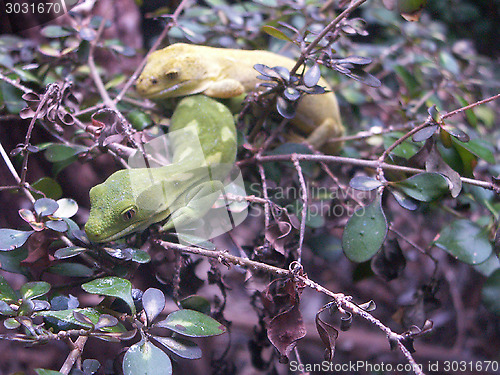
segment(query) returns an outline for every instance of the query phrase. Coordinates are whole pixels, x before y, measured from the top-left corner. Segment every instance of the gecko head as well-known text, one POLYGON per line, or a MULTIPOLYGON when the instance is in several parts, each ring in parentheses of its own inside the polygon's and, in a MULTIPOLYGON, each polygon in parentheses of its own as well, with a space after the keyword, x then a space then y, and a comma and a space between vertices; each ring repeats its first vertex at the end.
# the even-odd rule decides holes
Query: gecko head
POLYGON ((182 96, 198 93, 205 90, 208 79, 208 71, 206 61, 193 53, 189 45, 181 44, 174 44, 164 49, 152 53, 149 57, 146 65, 136 82, 136 88, 138 93, 142 96, 153 99, 157 99, 182 96))
POLYGON ((124 170, 118 172, 110 179, 101 184, 97 185, 90 190, 90 196, 91 208, 88 221, 85 225, 85 231, 90 241, 97 243, 107 242, 118 239, 128 234, 138 230, 144 224, 147 219, 145 213, 140 210, 131 192, 130 185, 129 170, 124 170))

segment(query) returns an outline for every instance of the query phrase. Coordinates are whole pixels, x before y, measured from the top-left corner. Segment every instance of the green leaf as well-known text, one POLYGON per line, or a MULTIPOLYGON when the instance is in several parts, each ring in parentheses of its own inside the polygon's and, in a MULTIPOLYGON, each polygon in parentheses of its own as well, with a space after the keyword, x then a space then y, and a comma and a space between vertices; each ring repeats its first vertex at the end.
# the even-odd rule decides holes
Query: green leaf
MULTIPOLYGON (((62 195, 62 189, 60 185, 53 179, 49 177, 43 177, 38 180, 32 184, 33 188, 40 191, 45 194, 46 198, 59 199, 62 195)), ((34 192, 33 193, 36 199, 42 198, 42 196, 34 192)))
POLYGON ((53 214, 59 207, 57 203, 57 202, 52 199, 46 198, 42 198, 34 202, 34 208, 37 215, 44 216, 48 216, 53 214))
POLYGON ((132 258, 131 259, 132 261, 142 264, 150 262, 151 258, 151 256, 145 251, 137 249, 130 249, 132 258))
POLYGON ((202 357, 202 352, 200 348, 194 343, 188 340, 177 337, 176 338, 168 337, 152 336, 156 341, 171 351, 182 358, 191 359, 198 359, 202 357))
POLYGON ((26 104, 22 97, 23 92, 17 88, 7 83, 8 82, 0 81, 0 92, 1 90, 0 100, 3 96, 2 104, 4 104, 9 112, 14 114, 18 114, 26 105, 26 104))
POLYGON ((151 117, 147 114, 142 111, 136 110, 135 110, 128 112, 127 117, 131 123, 134 129, 141 131, 153 123, 151 117))
POLYGON ((380 181, 374 178, 369 177, 365 176, 354 176, 349 183, 350 187, 357 190, 364 191, 370 191, 375 189, 383 185, 380 181))
POLYGON ((422 87, 419 83, 415 78, 414 74, 409 71, 404 67, 400 65, 394 66, 394 70, 397 75, 401 80, 404 85, 409 91, 410 97, 414 97, 418 94, 422 87))
POLYGON ((0 229, 0 251, 10 251, 20 247, 26 242, 30 235, 34 233, 34 231, 24 231, 9 229, 0 229))
MULTIPOLYGON (((411 158, 414 155, 418 152, 419 146, 415 143, 408 140, 405 140, 403 143, 399 144, 396 148, 391 151, 391 154, 407 159, 411 158)), ((383 135, 383 142, 386 149, 393 144, 396 140, 400 138, 403 134, 398 132, 394 132, 389 134, 383 135)))
POLYGON ((16 319, 12 318, 7 318, 9 319, 4 320, 3 325, 4 323, 4 327, 8 329, 16 329, 20 327, 21 325, 16 319))
POLYGON ((99 361, 98 361, 94 359, 86 359, 83 361, 82 368, 85 375, 89 375, 93 374, 97 372, 101 365, 100 365, 99 361))
POLYGON ((387 233, 388 224, 381 205, 381 194, 378 194, 376 198, 369 205, 357 209, 349 220, 344 230, 342 238, 342 245, 344 252, 349 259, 355 262, 364 262, 372 258, 378 251, 381 247, 383 243, 387 233))
POLYGON ((496 254, 494 250, 489 258, 485 261, 479 264, 473 266, 474 269, 483 275, 487 277, 494 273, 497 269, 500 269, 500 260, 496 254))
POLYGON ((73 216, 77 213, 78 209, 78 205, 77 202, 72 199, 68 198, 58 199, 57 203, 59 207, 54 213, 53 216, 55 216, 61 218, 69 218, 73 216))
POLYGON ((473 139, 468 142, 462 142, 456 139, 457 138, 452 138, 453 143, 460 146, 464 148, 476 156, 488 162, 488 163, 495 164, 495 158, 493 153, 491 150, 491 144, 483 140, 479 139, 473 139))
POLYGON ((61 220, 49 220, 45 222, 45 227, 53 230, 59 232, 64 232, 68 230, 68 225, 65 221, 61 220))
POLYGON ((429 109, 428 107, 428 112, 429 114, 436 123, 439 123, 441 120, 441 116, 435 104, 433 104, 429 109))
POLYGON ((210 302, 205 298, 201 296, 195 295, 194 295, 186 297, 179 302, 181 307, 184 309, 188 309, 198 311, 205 314, 209 314, 211 310, 210 302))
POLYGON ((91 277, 94 273, 92 269, 82 264, 76 263, 64 262, 66 263, 61 263, 53 265, 48 268, 48 272, 61 275, 75 277, 91 277))
POLYGON ((399 191, 400 190, 393 189, 389 187, 389 190, 400 206, 408 210, 412 211, 417 209, 418 205, 416 201, 412 198, 399 191))
POLYGON ((320 257, 328 262, 332 262, 337 261, 342 254, 342 243, 341 239, 335 236, 331 235, 321 234, 313 237, 309 237, 306 241, 307 244, 315 255, 320 257))
POLYGON ((124 375, 172 375, 172 367, 170 358, 161 350, 148 341, 143 343, 135 344, 130 347, 123 358, 123 369, 124 375))
POLYGON ((162 311, 165 306, 166 301, 165 296, 161 290, 154 288, 148 288, 144 293, 142 297, 142 302, 147 318, 148 325, 151 325, 152 323, 162 311))
POLYGON ((16 314, 16 313, 5 301, 1 300, 0 301, 0 315, 7 316, 15 316, 16 314))
POLYGON ((431 125, 422 129, 417 132, 412 136, 412 140, 415 142, 419 142, 427 140, 429 138, 435 133, 439 126, 437 125, 431 125))
POLYGON ((397 188, 409 196, 419 201, 430 202, 440 197, 449 191, 449 186, 448 181, 445 177, 438 173, 420 173, 402 181, 391 183, 392 186, 397 188))
POLYGON ((316 63, 309 69, 305 72, 303 77, 304 85, 308 87, 313 87, 318 83, 320 78, 321 78, 321 73, 319 67, 320 66, 316 63))
POLYGON ((29 282, 25 284, 20 288, 20 292, 23 299, 34 299, 38 297, 42 296, 49 292, 50 288, 51 290, 51 286, 49 283, 40 281, 41 282, 29 282))
POLYGON ((97 279, 89 282, 82 285, 82 289, 89 293, 102 295, 119 298, 126 302, 132 312, 132 316, 136 314, 136 311, 134 303, 131 292, 132 290, 132 286, 129 280, 116 277, 104 277, 106 278, 97 279))
MULTIPOLYGON (((103 314, 96 310, 92 308, 78 308, 76 309, 72 309, 53 311, 40 311, 36 313, 37 316, 48 317, 56 319, 68 323, 78 326, 86 328, 91 328, 91 325, 80 321, 75 318, 73 314, 75 312, 85 315, 91 321, 94 326, 98 323, 100 318, 103 314)), ((126 332, 125 328, 120 322, 116 326, 108 327, 102 327, 101 330, 108 332, 126 332)))
POLYGON ((6 271, 21 274, 28 275, 29 273, 26 268, 20 263, 28 257, 28 250, 26 246, 6 252, 0 252, 0 268, 6 271))
POLYGON ((72 145, 72 146, 60 144, 53 144, 48 146, 44 154, 46 159, 51 162, 56 162, 67 161, 73 159, 77 154, 85 152, 88 150, 88 147, 77 145, 72 145))
POLYGON ((64 259, 76 256, 86 251, 88 249, 84 248, 75 246, 70 246, 63 248, 59 249, 54 253, 54 257, 57 259, 64 259))
POLYGON ((35 369, 36 374, 39 375, 64 375, 64 374, 58 371, 51 370, 47 369, 37 368, 39 369, 35 369))
POLYGON ((166 319, 159 322, 154 325, 156 327, 166 328, 183 335, 191 337, 205 337, 223 334, 226 332, 226 327, 210 317, 197 311, 184 309, 182 310, 174 311, 168 315, 166 319))
POLYGON ((500 269, 497 269, 494 273, 490 275, 484 284, 482 290, 482 300, 485 306, 491 311, 496 314, 500 316, 500 269))
POLYGON ((292 42, 292 39, 291 39, 285 34, 280 30, 272 26, 267 25, 263 25, 265 26, 262 26, 261 30, 269 35, 281 40, 284 40, 288 42, 292 42))
POLYGON ((435 242, 436 246, 441 248, 462 262, 469 264, 478 264, 487 260, 492 251, 492 246, 488 238, 487 231, 469 220, 461 219, 453 222, 448 226, 441 230, 439 238, 435 242))
POLYGON ((0 275, 0 300, 7 301, 14 301, 18 299, 16 293, 7 282, 4 277, 0 275))
POLYGON ((441 125, 441 130, 446 132, 450 134, 453 137, 462 142, 466 143, 470 141, 470 138, 468 134, 458 128, 452 126, 446 125, 441 125))
POLYGON ((65 37, 73 34, 73 31, 58 25, 50 25, 43 28, 42 27, 41 34, 44 36, 48 38, 56 38, 65 37))

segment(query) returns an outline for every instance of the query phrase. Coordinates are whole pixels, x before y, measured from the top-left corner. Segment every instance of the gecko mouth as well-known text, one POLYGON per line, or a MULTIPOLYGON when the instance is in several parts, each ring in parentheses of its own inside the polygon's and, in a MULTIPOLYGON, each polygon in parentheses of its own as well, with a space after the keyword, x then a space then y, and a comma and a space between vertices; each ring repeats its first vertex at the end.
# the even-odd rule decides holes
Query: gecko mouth
POLYGON ((161 90, 157 90, 152 92, 146 93, 147 92, 142 93, 142 95, 150 99, 158 99, 163 98, 170 97, 170 93, 175 91, 185 86, 190 81, 183 81, 172 86, 165 88, 161 90))
MULTIPOLYGON (((144 221, 139 221, 127 227, 126 228, 111 235, 106 237, 100 237, 97 233, 97 235, 88 236, 90 235, 88 233, 87 236, 91 241, 92 242, 99 243, 103 243, 113 241, 121 238, 127 235, 135 232, 140 230, 142 225, 146 224, 147 220, 142 220, 144 221)), ((145 225, 146 228, 149 225, 145 225)))

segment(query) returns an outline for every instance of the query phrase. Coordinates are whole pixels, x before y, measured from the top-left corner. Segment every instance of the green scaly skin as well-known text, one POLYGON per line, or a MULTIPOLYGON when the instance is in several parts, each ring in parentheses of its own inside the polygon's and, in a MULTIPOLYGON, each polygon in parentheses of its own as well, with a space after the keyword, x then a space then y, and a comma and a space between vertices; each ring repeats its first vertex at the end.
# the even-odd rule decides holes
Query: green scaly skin
POLYGON ((161 230, 171 230, 175 225, 188 223, 204 216, 214 203, 214 198, 208 198, 209 194, 219 191, 223 186, 221 181, 227 176, 229 169, 234 163, 236 155, 236 131, 233 117, 228 109, 220 103, 203 95, 195 95, 184 99, 179 103, 171 119, 170 134, 171 146, 173 150, 173 163, 164 167, 121 170, 114 173, 104 182, 92 188, 90 192, 91 209, 89 218, 85 226, 85 231, 91 242, 102 243, 118 239, 128 234, 143 230, 152 224, 167 219, 161 230), (203 156, 195 146, 198 138, 203 156))
MULTIPOLYGON (((294 67, 295 61, 286 57, 266 51, 229 49, 177 43, 155 52, 150 55, 147 63, 136 83, 136 87, 139 94, 147 98, 158 99, 184 96, 201 93, 214 98, 233 98, 245 93, 255 90, 258 84, 264 82, 256 77, 260 74, 253 68, 255 64, 263 64, 271 67, 282 66, 290 70, 294 67)), ((329 154, 336 154, 342 146, 342 142, 329 141, 343 135, 345 130, 341 120, 337 100, 329 85, 324 79, 320 79, 319 85, 330 91, 319 95, 306 95, 300 99, 295 118, 291 122, 294 127, 307 136, 306 141, 317 149, 329 154)), ((300 142, 305 139, 295 134, 289 134, 292 142, 300 142)))

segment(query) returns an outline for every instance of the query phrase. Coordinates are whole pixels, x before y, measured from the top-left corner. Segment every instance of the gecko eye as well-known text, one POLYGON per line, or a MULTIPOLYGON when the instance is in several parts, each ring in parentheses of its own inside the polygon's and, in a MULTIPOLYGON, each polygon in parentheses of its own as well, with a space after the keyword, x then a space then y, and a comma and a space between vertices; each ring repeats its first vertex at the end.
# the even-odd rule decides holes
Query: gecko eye
POLYGON ((125 221, 129 221, 135 216, 136 212, 136 210, 135 206, 124 211, 121 215, 123 220, 125 221))
POLYGON ((175 79, 179 76, 179 72, 174 70, 175 71, 172 71, 165 73, 165 77, 170 80, 174 80, 175 79))

